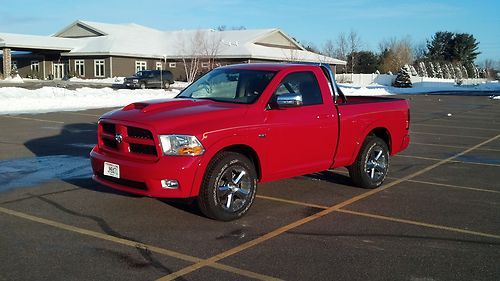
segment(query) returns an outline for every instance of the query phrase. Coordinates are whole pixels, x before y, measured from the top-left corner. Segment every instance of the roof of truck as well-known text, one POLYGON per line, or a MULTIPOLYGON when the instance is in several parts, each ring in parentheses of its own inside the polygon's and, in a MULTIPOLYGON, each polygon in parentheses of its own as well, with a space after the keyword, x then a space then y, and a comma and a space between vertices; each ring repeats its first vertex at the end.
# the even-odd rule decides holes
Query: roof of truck
POLYGON ((311 64, 303 63, 252 63, 250 64, 237 64, 224 66, 223 68, 238 69, 262 70, 277 71, 284 70, 282 69, 293 67, 304 67, 317 66, 320 64, 314 63, 309 63, 311 64))

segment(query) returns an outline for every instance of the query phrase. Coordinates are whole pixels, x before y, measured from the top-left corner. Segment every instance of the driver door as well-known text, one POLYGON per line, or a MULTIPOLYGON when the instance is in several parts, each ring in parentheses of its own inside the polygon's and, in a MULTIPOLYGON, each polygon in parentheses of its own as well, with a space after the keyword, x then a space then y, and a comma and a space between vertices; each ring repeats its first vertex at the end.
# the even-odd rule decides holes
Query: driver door
POLYGON ((272 178, 281 178, 300 175, 328 169, 332 163, 337 141, 338 125, 337 116, 333 114, 334 110, 324 103, 323 98, 316 74, 311 71, 302 71, 288 74, 277 87, 270 103, 270 109, 266 111, 266 124, 268 128, 267 140, 268 144, 266 154, 272 178), (303 106, 280 108, 272 105, 277 96, 285 93, 302 94, 303 106))

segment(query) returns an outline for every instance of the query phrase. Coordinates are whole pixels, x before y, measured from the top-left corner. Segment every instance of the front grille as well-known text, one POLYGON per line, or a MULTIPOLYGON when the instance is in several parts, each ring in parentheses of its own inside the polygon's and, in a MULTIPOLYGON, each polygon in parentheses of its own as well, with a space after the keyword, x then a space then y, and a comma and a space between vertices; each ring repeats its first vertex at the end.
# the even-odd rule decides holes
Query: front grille
POLYGON ((127 132, 129 137, 153 140, 153 138, 152 133, 148 130, 140 128, 134 127, 129 127, 131 126, 127 127, 127 132))
POLYGON ((130 143, 130 151, 133 153, 145 154, 150 155, 155 155, 155 157, 157 153, 156 148, 155 146, 139 144, 136 144, 130 143))
POLYGON ((116 150, 118 148, 118 144, 116 140, 112 139, 104 138, 102 138, 103 143, 105 146, 116 150))
POLYGON ((143 190, 146 191, 147 189, 147 185, 143 182, 136 181, 119 178, 116 178, 108 176, 103 174, 99 174, 98 176, 103 179, 110 182, 121 185, 126 187, 143 190))
POLYGON ((116 134, 116 128, 115 124, 107 123, 103 122, 99 123, 101 124, 103 131, 104 132, 110 134, 116 134))
POLYGON ((140 128, 132 126, 128 126, 120 124, 111 123, 106 121, 98 123, 100 127, 99 134, 99 138, 101 147, 112 151, 118 153, 135 157, 150 159, 158 157, 157 146, 151 130, 140 128))

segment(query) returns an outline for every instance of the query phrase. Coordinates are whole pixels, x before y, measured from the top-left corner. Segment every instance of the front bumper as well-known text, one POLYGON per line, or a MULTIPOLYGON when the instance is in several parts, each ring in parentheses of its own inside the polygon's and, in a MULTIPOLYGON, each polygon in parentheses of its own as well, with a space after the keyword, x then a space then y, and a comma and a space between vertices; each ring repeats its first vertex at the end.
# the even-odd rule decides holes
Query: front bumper
POLYGON ((96 146, 91 152, 90 156, 93 172, 93 179, 102 184, 112 188, 131 193, 145 196, 161 198, 184 198, 197 196, 191 192, 193 183, 197 174, 201 159, 200 157, 177 156, 162 156, 155 162, 141 160, 125 159, 106 152, 101 150, 96 146), (120 178, 115 178, 104 175, 104 162, 108 162, 119 165, 120 169, 120 178), (163 188, 161 184, 161 180, 178 180, 179 186, 175 189, 163 188))
POLYGON ((128 82, 124 82, 124 86, 128 88, 140 88, 140 87, 139 83, 128 82))

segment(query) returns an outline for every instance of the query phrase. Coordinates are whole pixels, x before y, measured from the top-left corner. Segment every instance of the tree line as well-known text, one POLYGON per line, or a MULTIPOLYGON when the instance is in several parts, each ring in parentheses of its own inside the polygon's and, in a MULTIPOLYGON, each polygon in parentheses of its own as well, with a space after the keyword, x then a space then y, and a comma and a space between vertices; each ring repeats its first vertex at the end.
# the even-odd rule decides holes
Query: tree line
MULTIPOLYGON (((479 53, 479 42, 472 34, 443 31, 436 32, 433 36, 424 43, 412 44, 410 37, 386 39, 380 42, 378 52, 363 49, 360 36, 354 30, 347 33, 340 33, 335 40, 327 40, 321 49, 310 43, 303 43, 304 47, 308 50, 347 61, 347 65, 343 68, 338 68, 338 72, 349 73, 397 73, 406 65, 413 69, 415 73, 424 76, 442 78, 450 77, 455 78, 460 74, 460 78, 470 78, 492 76, 491 69, 479 70, 475 62, 479 53)), ((493 63, 489 61, 490 65, 485 65, 491 67, 493 63)))

